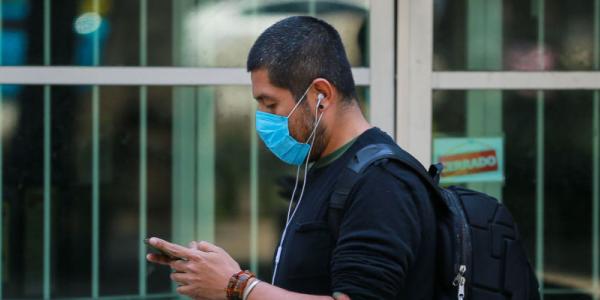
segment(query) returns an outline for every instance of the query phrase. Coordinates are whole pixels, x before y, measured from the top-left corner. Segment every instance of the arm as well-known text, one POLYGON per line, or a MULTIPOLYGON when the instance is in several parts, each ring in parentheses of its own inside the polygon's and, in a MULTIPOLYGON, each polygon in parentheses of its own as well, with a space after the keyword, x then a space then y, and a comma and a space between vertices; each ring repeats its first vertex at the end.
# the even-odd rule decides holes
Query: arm
MULTIPOLYGON (((238 264, 222 249, 207 242, 192 242, 191 249, 156 238, 151 238, 149 242, 154 246, 174 256, 186 260, 172 260, 165 256, 157 254, 148 254, 147 259, 152 262, 170 266, 175 272, 171 274, 171 279, 178 284, 177 292, 195 299, 226 299, 225 288, 231 276, 241 270, 238 264)), ((350 298, 342 294, 335 294, 334 297, 328 296, 320 296, 296 293, 282 289, 261 281, 249 294, 248 300, 268 300, 272 299, 309 300, 350 300, 350 298)))
POLYGON ((421 221, 419 216, 418 199, 411 192, 420 183, 411 181, 417 177, 407 174, 408 181, 398 179, 383 166, 376 166, 367 171, 354 187, 347 204, 339 232, 339 239, 332 258, 332 289, 346 294, 353 298, 362 299, 394 299, 403 288, 409 271, 415 260, 421 241, 421 221))
POLYGON ((255 287, 249 295, 248 300, 278 299, 295 300, 350 300, 349 297, 340 293, 334 294, 334 296, 320 296, 304 294, 297 293, 288 291, 261 281, 256 287, 255 287))

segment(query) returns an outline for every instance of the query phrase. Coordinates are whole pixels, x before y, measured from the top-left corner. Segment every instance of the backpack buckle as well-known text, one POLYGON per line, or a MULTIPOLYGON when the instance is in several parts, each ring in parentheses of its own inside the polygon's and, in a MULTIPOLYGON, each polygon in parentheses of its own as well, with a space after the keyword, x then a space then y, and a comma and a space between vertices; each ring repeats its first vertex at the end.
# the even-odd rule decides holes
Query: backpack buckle
POLYGON ((444 167, 442 163, 435 163, 437 164, 432 164, 429 169, 428 172, 433 181, 437 184, 439 184, 441 175, 442 172, 444 167))

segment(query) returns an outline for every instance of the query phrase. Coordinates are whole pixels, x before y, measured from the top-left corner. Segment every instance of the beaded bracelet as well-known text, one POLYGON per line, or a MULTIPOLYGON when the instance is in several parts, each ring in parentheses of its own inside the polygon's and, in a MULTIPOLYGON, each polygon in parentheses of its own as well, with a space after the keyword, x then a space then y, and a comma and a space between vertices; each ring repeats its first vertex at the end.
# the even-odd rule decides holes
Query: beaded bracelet
POLYGON ((243 273, 243 271, 241 271, 231 276, 229 280, 227 288, 225 290, 227 298, 227 299, 231 299, 232 296, 233 298, 233 291, 237 282, 237 278, 238 278, 240 273, 243 273))
POLYGON ((228 300, 242 300, 244 291, 250 279, 255 277, 255 275, 246 269, 245 271, 241 271, 231 276, 229 280, 228 285, 226 291, 226 295, 228 300))

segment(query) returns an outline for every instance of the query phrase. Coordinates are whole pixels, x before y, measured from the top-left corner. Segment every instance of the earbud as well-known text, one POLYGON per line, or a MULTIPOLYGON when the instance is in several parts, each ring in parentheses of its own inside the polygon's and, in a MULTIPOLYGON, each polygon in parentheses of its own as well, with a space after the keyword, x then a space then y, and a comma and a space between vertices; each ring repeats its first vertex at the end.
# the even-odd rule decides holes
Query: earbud
POLYGON ((324 107, 320 102, 325 98, 324 94, 320 93, 319 93, 317 97, 317 103, 319 103, 318 106, 319 109, 323 109, 324 107))

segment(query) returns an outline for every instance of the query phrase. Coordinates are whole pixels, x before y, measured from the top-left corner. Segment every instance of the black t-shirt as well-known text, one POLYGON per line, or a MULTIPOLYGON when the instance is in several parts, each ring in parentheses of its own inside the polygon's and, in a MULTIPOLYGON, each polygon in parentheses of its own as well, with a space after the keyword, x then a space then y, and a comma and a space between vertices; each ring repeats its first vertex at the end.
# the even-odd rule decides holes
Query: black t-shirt
POLYGON ((275 280, 275 285, 296 292, 319 295, 331 295, 335 292, 345 293, 353 299, 432 299, 434 291, 436 241, 435 216, 429 192, 423 182, 411 171, 394 162, 388 162, 370 167, 358 180, 348 198, 337 241, 333 241, 327 221, 328 200, 341 171, 358 150, 370 144, 383 143, 396 144, 389 136, 377 128, 372 128, 361 134, 344 154, 326 166, 309 170, 303 199, 287 231, 275 280))

